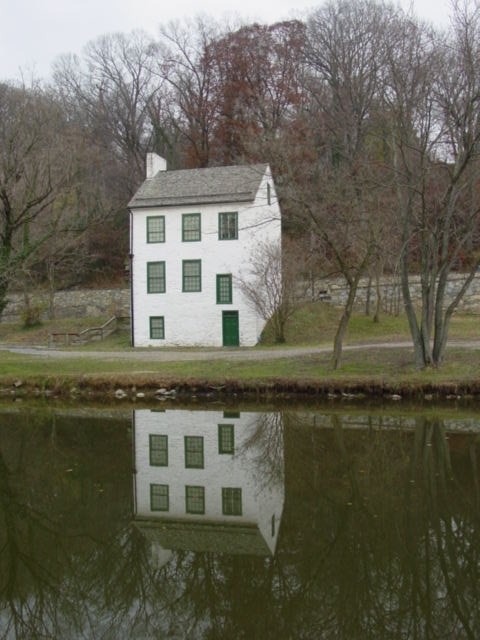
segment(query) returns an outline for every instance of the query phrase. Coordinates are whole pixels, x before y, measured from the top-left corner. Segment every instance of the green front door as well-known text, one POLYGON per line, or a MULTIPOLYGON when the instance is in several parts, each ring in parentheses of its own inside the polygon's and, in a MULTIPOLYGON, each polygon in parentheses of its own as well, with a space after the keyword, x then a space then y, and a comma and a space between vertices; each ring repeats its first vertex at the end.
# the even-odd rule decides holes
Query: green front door
POLYGON ((239 346, 239 316, 238 311, 223 311, 222 314, 223 346, 239 346))

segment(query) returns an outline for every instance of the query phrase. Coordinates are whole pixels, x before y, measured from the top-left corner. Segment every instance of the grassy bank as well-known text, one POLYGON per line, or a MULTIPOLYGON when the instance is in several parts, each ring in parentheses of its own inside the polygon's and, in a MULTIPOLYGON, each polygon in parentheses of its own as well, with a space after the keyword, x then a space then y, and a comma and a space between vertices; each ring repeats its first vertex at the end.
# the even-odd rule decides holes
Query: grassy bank
MULTIPOLYGON (((114 335, 104 342, 74 349, 79 354, 65 358, 30 356, 7 352, 1 352, 0 386, 4 394, 51 390, 60 394, 94 391, 112 393, 119 388, 152 394, 160 387, 203 393, 266 393, 319 395, 361 393, 376 395, 428 396, 434 394, 445 396, 480 395, 480 354, 475 350, 450 346, 442 368, 421 371, 414 369, 412 348, 396 348, 380 349, 368 347, 368 343, 410 340, 405 318, 386 317, 379 323, 373 323, 371 319, 358 315, 353 318, 346 343, 366 345, 361 350, 345 351, 341 370, 331 371, 329 352, 269 360, 269 352, 277 350, 267 332, 263 344, 254 349, 265 354, 265 358, 258 361, 230 359, 198 361, 162 362, 155 360, 155 349, 148 349, 148 360, 132 359, 126 333, 114 335), (82 357, 81 352, 94 349, 103 351, 105 357, 93 358, 82 357), (123 352, 125 356, 118 359, 109 358, 108 352, 113 350, 123 352)), ((337 311, 325 305, 308 305, 293 318, 287 330, 287 346, 329 345, 333 336, 337 311)), ((15 344, 46 344, 39 338, 48 334, 48 326, 26 331, 0 324, 0 342, 15 344)), ((479 337, 479 316, 455 316, 450 335, 452 340, 471 340, 479 337)))
MULTIPOLYGON (((296 312, 286 325, 286 346, 331 345, 333 340, 338 322, 340 311, 324 303, 314 303, 306 305, 296 312)), ((9 323, 0 323, 0 343, 47 346, 49 333, 54 332, 77 332, 103 324, 107 318, 100 318, 82 319, 61 319, 43 323, 39 326, 26 329, 17 324, 9 323)), ((345 344, 355 344, 369 342, 381 342, 409 340, 410 336, 407 319, 404 315, 400 316, 383 315, 380 322, 374 323, 371 317, 359 313, 353 315, 349 325, 345 344)), ((450 340, 467 339, 480 339, 480 316, 470 314, 458 315, 453 316, 449 336, 450 340)), ((112 334, 103 342, 97 342, 81 349, 107 350, 122 349, 129 350, 129 339, 128 332, 112 334)), ((272 333, 267 324, 261 343, 257 348, 270 348, 275 346, 272 333)))

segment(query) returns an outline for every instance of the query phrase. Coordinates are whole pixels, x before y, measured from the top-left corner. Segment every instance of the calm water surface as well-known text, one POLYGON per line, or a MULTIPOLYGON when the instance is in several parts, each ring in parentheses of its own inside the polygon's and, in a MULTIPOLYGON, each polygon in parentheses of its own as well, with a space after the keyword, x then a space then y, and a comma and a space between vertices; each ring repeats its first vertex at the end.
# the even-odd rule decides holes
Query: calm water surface
POLYGON ((473 412, 369 411, 361 409, 263 412, 236 408, 194 411, 179 409, 100 410, 18 409, 13 405, 0 407, 0 638, 90 639, 147 638, 255 640, 282 639, 459 639, 480 637, 480 415, 473 412))

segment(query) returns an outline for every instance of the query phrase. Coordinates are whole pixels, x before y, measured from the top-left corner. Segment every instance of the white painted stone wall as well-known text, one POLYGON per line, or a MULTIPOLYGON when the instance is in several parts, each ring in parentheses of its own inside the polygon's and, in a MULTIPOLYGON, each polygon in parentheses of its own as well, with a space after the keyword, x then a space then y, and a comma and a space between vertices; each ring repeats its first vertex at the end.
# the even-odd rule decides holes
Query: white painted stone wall
MULTIPOLYGON (((239 417, 225 417, 223 411, 206 411, 168 410, 164 411, 134 410, 134 458, 135 462, 134 505, 136 516, 151 519, 169 519, 187 522, 210 522, 244 525, 256 525, 272 554, 277 541, 284 502, 284 482, 272 482, 259 476, 259 453, 255 441, 260 414, 252 412, 242 412, 239 417), (204 469, 185 468, 184 436, 201 436, 204 440, 204 469), (168 467, 150 466, 149 453, 149 434, 168 435, 168 467), (186 514, 185 485, 201 486, 205 487, 205 514, 186 514), (222 489, 226 487, 242 489, 242 516, 222 515, 222 489), (150 503, 150 487, 152 483, 169 485, 169 512, 152 511, 150 503), (234 424, 235 454, 220 454, 218 442, 218 424, 234 424), (272 532, 272 517, 276 521, 272 532)), ((283 459, 279 475, 283 478, 283 459)))
POLYGON ((140 209, 134 210, 132 214, 132 234, 133 271, 134 346, 222 346, 222 311, 239 311, 240 346, 252 346, 257 343, 265 323, 251 307, 240 291, 235 282, 241 271, 245 274, 251 251, 257 243, 267 241, 281 242, 280 212, 270 176, 266 174, 261 182, 256 201, 248 204, 205 205, 140 209), (202 292, 182 292, 182 260, 201 260, 202 280, 202 292), (165 261, 166 279, 166 293, 147 293, 147 262, 165 261), (238 211, 238 240, 218 240, 218 213, 238 211), (182 242, 182 214, 201 213, 201 242, 182 242), (146 241, 146 218, 155 215, 165 215, 165 243, 148 243, 146 241), (216 275, 231 273, 233 277, 233 291, 232 304, 216 304, 216 275), (164 340, 150 339, 149 320, 150 316, 164 316, 165 336, 164 340), (272 192, 271 205, 267 201, 267 183, 271 184, 272 192))

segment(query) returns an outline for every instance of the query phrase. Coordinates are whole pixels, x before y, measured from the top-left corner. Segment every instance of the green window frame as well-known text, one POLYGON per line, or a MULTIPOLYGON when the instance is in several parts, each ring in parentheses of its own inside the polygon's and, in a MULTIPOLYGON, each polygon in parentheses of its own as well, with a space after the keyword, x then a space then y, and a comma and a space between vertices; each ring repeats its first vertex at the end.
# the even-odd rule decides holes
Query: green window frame
POLYGON ((169 486, 164 484, 150 484, 150 505, 151 511, 169 511, 169 486))
POLYGON ((201 213, 194 213, 192 214, 182 214, 182 241, 184 242, 201 241, 201 213))
POLYGON ((148 216, 146 225, 147 231, 147 243, 161 243, 165 242, 165 216, 148 216))
POLYGON ((216 279, 216 300, 217 304, 232 304, 232 274, 217 274, 216 279))
POLYGON ((218 424, 218 448, 219 454, 234 454, 234 424, 218 424))
POLYGON ((242 516, 242 488, 222 488, 222 511, 223 515, 232 516, 242 516))
POLYGON ((201 292, 201 260, 183 260, 182 265, 182 292, 201 292))
POLYGON ((149 318, 150 330, 150 339, 164 339, 165 335, 165 325, 163 316, 152 316, 149 318))
POLYGON ((147 293, 165 293, 166 289, 165 264, 164 260, 159 262, 147 262, 147 293))
POLYGON ((201 436, 184 436, 185 462, 185 468, 204 468, 204 438, 201 436))
POLYGON ((197 486, 187 485, 185 489, 186 513, 193 514, 205 514, 205 488, 202 486, 197 486))
POLYGON ((225 418, 232 419, 239 418, 241 417, 241 413, 237 411, 224 411, 223 413, 223 417, 225 418))
POLYGON ((218 234, 219 240, 233 240, 238 239, 238 212, 220 212, 218 222, 218 234))
POLYGON ((168 435, 153 434, 149 434, 149 454, 150 466, 168 466, 168 435))

